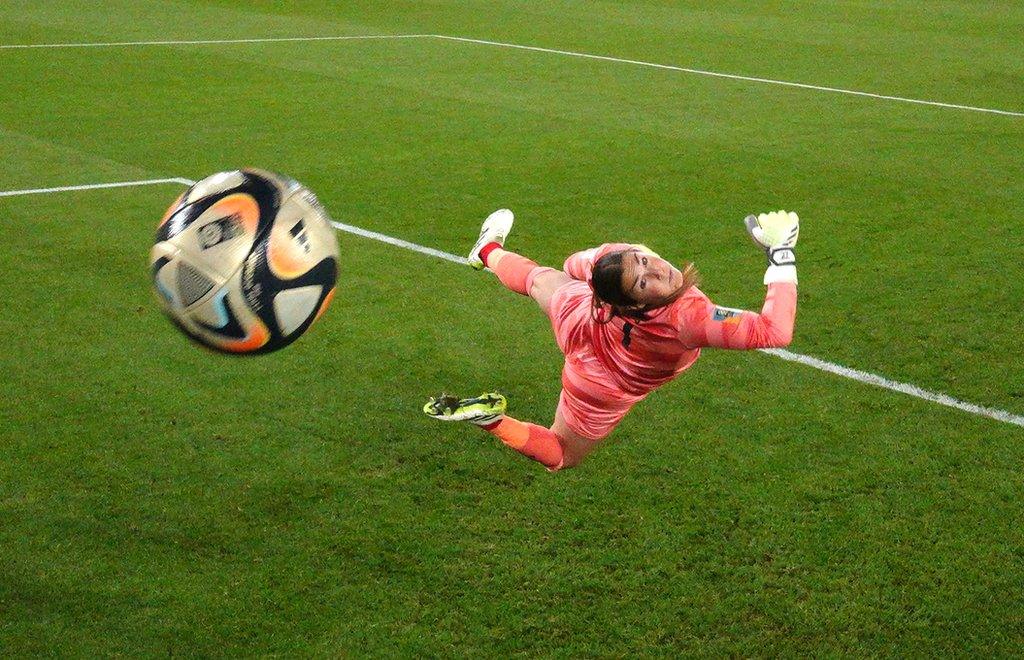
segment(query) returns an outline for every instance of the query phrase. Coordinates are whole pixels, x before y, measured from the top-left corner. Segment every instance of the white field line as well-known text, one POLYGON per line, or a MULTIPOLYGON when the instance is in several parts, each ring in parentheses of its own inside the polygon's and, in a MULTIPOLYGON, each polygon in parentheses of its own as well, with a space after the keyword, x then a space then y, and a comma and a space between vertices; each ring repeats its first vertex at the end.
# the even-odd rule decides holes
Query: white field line
POLYGON ((0 44, 0 50, 17 49, 95 48, 114 47, 163 46, 194 45, 221 45, 267 43, 333 41, 423 38, 429 38, 435 36, 424 34, 409 34, 407 35, 376 35, 283 37, 201 40, 177 40, 102 42, 27 44, 0 44))
POLYGON ((379 241, 388 244, 442 259, 455 263, 464 265, 468 263, 467 259, 456 255, 385 235, 336 221, 330 223, 337 229, 349 233, 379 241))
MULTIPOLYGON (((944 394, 931 392, 914 385, 890 380, 881 376, 853 369, 805 355, 793 353, 782 349, 760 349, 763 353, 808 366, 853 380, 898 392, 973 414, 1024 427, 1024 416, 959 400, 944 394)), ((344 223, 332 221, 332 225, 338 230, 462 265, 467 265, 467 259, 463 257, 344 223)), ((194 182, 187 179, 176 179, 185 185, 192 185, 194 182)))
POLYGON ((998 409, 981 406, 960 400, 944 394, 931 392, 914 385, 890 380, 878 375, 853 369, 805 355, 798 354, 782 349, 761 349, 761 352, 775 356, 785 360, 795 362, 861 382, 902 393, 963 411, 1019 426, 1024 427, 1024 416, 1014 414, 998 409))
MULTIPOLYGON (((931 392, 914 385, 891 380, 878 375, 849 368, 810 356, 793 353, 782 349, 761 349, 763 353, 808 366, 853 380, 901 393, 973 414, 1024 427, 1024 416, 963 401, 944 394, 931 392)), ((467 263, 466 258, 344 223, 332 221, 332 225, 338 230, 462 265, 467 263)), ((35 194, 115 188, 173 183, 191 186, 195 181, 183 178, 156 179, 21 190, 0 191, 0 197, 35 194)))
POLYGON ((88 190, 152 185, 169 184, 193 185, 191 180, 180 178, 156 179, 119 182, 66 186, 46 188, 0 191, 0 197, 9 197, 27 195, 88 190))
POLYGON ((602 55, 456 36, 431 34, 403 34, 399 35, 371 35, 249 38, 245 39, 138 41, 28 44, 0 44, 0 50, 111 47, 250 44, 260 43, 377 40, 429 38, 553 54, 632 65, 712 77, 811 90, 950 109, 1024 118, 1024 112, 981 107, 927 100, 803 83, 705 70, 602 55))
POLYGON ((937 107, 1018 117, 1024 117, 1024 112, 1011 111, 925 100, 802 83, 710 71, 622 58, 493 41, 441 35, 432 35, 440 39, 569 56, 580 58, 605 61, 728 79, 820 91, 937 107))

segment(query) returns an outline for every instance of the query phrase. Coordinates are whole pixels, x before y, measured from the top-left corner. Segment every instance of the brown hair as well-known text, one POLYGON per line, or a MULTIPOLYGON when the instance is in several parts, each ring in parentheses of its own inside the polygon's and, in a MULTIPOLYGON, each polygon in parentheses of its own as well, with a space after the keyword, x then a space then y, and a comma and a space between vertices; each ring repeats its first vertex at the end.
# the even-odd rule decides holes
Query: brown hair
POLYGON ((622 250, 606 254, 596 261, 592 270, 591 285, 593 290, 591 315, 594 320, 600 323, 608 323, 616 316, 642 321, 647 319, 648 312, 672 303, 680 297, 690 288, 698 283, 699 275, 693 263, 687 263, 682 272, 682 282, 680 286, 663 298, 640 307, 636 307, 639 303, 635 300, 623 289, 622 280, 624 255, 635 250, 622 250), (605 306, 610 307, 610 313, 605 316, 605 306))

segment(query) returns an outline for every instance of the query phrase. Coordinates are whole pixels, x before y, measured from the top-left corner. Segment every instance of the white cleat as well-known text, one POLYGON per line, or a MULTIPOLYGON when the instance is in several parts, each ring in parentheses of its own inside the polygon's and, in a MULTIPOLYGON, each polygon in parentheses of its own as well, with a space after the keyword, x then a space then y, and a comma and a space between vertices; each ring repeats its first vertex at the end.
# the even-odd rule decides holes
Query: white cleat
POLYGON ((467 258, 469 265, 475 269, 482 270, 485 265, 479 255, 481 248, 493 242, 503 245, 512 227, 514 220, 514 214, 509 209, 500 209, 490 214, 483 222, 478 240, 470 252, 467 258))

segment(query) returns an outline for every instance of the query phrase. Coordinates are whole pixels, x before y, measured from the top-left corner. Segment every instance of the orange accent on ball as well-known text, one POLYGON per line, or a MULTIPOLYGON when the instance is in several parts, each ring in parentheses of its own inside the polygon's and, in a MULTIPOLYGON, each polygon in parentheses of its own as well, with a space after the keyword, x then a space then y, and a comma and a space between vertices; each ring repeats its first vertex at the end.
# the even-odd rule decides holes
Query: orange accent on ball
POLYGON ((212 211, 223 216, 236 216, 250 234, 255 234, 259 221, 260 213, 258 204, 252 196, 242 193, 235 193, 216 202, 207 212, 212 211))
POLYGON ((314 322, 322 316, 333 299, 336 289, 332 288, 325 297, 314 319, 314 322))
POLYGON ((185 193, 182 193, 168 208, 159 223, 158 228, 163 226, 169 219, 177 209, 184 197, 185 193))
POLYGON ((224 350, 237 353, 246 353, 251 352, 260 348, 267 343, 270 337, 269 331, 261 322, 257 320, 247 337, 241 340, 225 342, 222 346, 224 350))
POLYGON ((269 242, 267 254, 268 264, 275 275, 283 279, 293 279, 305 273, 313 265, 307 254, 303 251, 297 242, 293 240, 288 230, 278 225, 272 232, 269 242))

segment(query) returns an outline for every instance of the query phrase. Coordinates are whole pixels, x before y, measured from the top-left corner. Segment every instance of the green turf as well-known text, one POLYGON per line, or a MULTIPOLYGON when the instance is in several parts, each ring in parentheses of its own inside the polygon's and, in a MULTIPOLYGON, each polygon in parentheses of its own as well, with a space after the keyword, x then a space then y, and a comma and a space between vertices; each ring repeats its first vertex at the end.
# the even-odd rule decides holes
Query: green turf
MULTIPOLYGON (((307 337, 272 357, 228 360, 193 348, 160 316, 149 291, 146 258, 156 220, 181 188, 175 185, 0 198, 0 337, 0 647, 6 655, 730 655, 1003 655, 1024 645, 1023 432, 1018 428, 757 354, 707 352, 693 369, 636 408, 603 448, 579 468, 553 476, 469 428, 441 425, 418 412, 425 397, 441 389, 505 392, 517 417, 549 423, 559 388, 560 356, 541 314, 488 277, 447 262, 344 234, 340 295, 307 337)), ((464 254, 483 215, 502 205, 518 211, 512 247, 554 266, 572 251, 610 240, 642 241, 673 260, 695 259, 713 299, 729 306, 758 307, 761 262, 738 222, 746 212, 786 207, 801 212, 801 301, 793 350, 1013 413, 1024 414, 1022 226, 1024 119, 889 102, 436 39, 0 51, 0 190, 150 178, 189 177, 249 164, 287 172, 313 188, 337 219, 453 253, 464 254)), ((782 3, 554 2, 119 2, 16 2, 0 5, 0 44, 416 33, 482 38, 1021 112, 1023 10, 1007 2, 782 3)))

